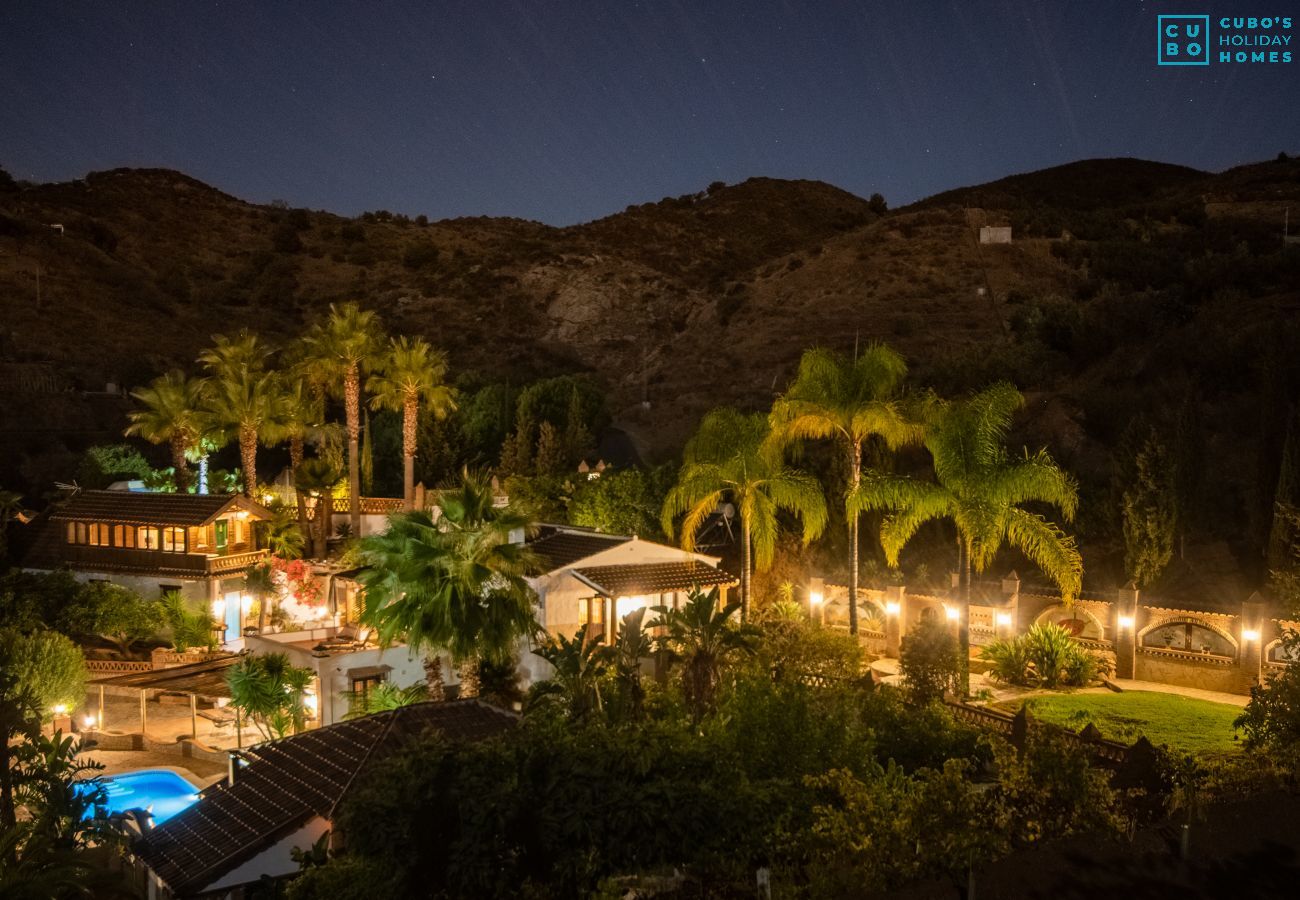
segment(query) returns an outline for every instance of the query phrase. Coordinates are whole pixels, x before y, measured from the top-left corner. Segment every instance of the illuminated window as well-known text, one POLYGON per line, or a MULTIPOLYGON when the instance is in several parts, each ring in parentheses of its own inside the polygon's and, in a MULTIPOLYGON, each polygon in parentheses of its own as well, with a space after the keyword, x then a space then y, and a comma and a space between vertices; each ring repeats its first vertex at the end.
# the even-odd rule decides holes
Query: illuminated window
POLYGON ((114 527, 113 542, 114 546, 128 548, 135 548, 136 528, 133 526, 126 526, 118 525, 114 527))
POLYGON ((177 552, 181 553, 185 552, 186 546, 186 533, 184 527, 176 527, 170 526, 162 529, 162 550, 169 552, 177 552))
POLYGON ((155 550, 159 549, 161 545, 161 538, 160 531, 157 527, 149 526, 141 526, 137 532, 137 547, 142 549, 155 550))
POLYGON ((605 603, 603 597, 579 599, 578 605, 579 625, 585 626, 594 624, 599 625, 604 625, 604 611, 605 603))
POLYGON ((111 542, 110 526, 106 524, 96 523, 92 523, 87 526, 87 532, 88 536, 87 541, 91 546, 109 546, 111 542))

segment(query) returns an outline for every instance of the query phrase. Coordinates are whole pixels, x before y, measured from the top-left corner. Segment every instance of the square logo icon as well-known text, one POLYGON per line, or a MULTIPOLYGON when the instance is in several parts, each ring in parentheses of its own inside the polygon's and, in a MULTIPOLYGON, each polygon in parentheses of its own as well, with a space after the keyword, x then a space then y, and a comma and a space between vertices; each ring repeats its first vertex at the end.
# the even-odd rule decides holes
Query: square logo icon
POLYGON ((1209 50, 1209 15, 1159 15, 1158 20, 1159 40, 1157 61, 1159 66, 1208 66, 1210 61, 1209 50))

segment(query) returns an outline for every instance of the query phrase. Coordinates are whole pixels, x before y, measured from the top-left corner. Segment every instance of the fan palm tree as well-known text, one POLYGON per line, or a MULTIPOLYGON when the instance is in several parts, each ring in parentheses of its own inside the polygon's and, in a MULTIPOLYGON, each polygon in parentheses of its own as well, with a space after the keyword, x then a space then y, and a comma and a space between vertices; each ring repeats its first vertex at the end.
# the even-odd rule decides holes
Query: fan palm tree
POLYGON ((510 509, 495 506, 491 486, 483 477, 466 472, 459 487, 441 493, 438 519, 419 509, 391 517, 387 531, 362 541, 363 557, 369 566, 359 577, 365 588, 363 620, 374 627, 385 644, 404 636, 413 650, 425 646, 448 651, 461 669, 461 696, 476 696, 479 659, 508 660, 519 639, 537 631, 532 611, 536 596, 525 577, 539 569, 531 551, 513 538, 530 526, 527 518, 510 509))
POLYGON ((388 354, 378 363, 378 373, 368 378, 367 387, 372 396, 371 404, 373 409, 386 409, 403 414, 404 497, 406 510, 414 509, 414 461, 417 449, 417 438, 420 409, 422 402, 439 421, 456 409, 455 390, 445 382, 448 366, 446 353, 434 350, 424 339, 403 336, 392 339, 388 354))
POLYGON ((901 549, 927 521, 949 518, 956 526, 961 554, 961 608, 959 628, 963 692, 969 691, 969 611, 972 571, 983 572, 1005 543, 1021 551, 1058 585, 1065 603, 1072 603, 1081 586, 1082 562, 1073 538, 1043 516, 1022 508, 1023 503, 1038 502, 1057 507, 1067 522, 1073 520, 1079 502, 1075 480, 1059 468, 1045 450, 1013 458, 1002 445, 1014 414, 1024 403, 1022 395, 1010 384, 997 384, 964 400, 939 405, 931 411, 924 444, 933 458, 935 482, 878 473, 868 473, 850 496, 847 504, 852 515, 871 510, 888 510, 880 534, 887 561, 896 566, 901 549))
POLYGON ((304 339, 306 353, 314 362, 313 369, 333 374, 331 383, 335 391, 340 390, 344 405, 348 447, 347 461, 349 484, 351 533, 359 536, 361 531, 360 495, 361 491, 360 454, 362 376, 380 352, 382 340, 380 319, 374 311, 361 309, 356 303, 331 304, 330 315, 310 330, 304 339))
POLYGON ((715 587, 706 593, 698 590, 688 591, 688 600, 678 609, 656 608, 662 617, 658 622, 665 630, 659 641, 671 660, 680 664, 683 692, 696 724, 713 708, 726 666, 753 651, 757 633, 753 626, 737 625, 731 621, 741 607, 735 602, 720 606, 719 589, 715 587))
POLYGON ((315 500, 315 514, 312 531, 313 558, 324 559, 327 554, 327 542, 332 530, 333 492, 341 476, 339 469, 327 460, 320 458, 305 459, 294 471, 295 490, 305 506, 307 496, 315 500))
POLYGON ((197 445, 206 428, 202 409, 206 383, 201 379, 188 378, 181 370, 172 370, 154 380, 147 386, 131 392, 141 406, 129 413, 130 424, 125 431, 126 436, 139 436, 154 444, 168 444, 178 491, 186 490, 189 483, 187 456, 197 445))
POLYGON ((684 515, 681 525, 681 547, 693 551, 696 535, 703 521, 727 498, 736 506, 740 517, 741 541, 740 607, 742 622, 748 619, 752 568, 766 569, 773 560, 777 541, 779 509, 789 511, 801 520, 805 545, 820 535, 828 519, 822 488, 815 478, 785 466, 770 444, 767 418, 757 414, 744 414, 729 408, 719 408, 707 414, 684 451, 684 462, 676 484, 670 489, 661 511, 664 534, 673 535, 675 518, 684 515))
MULTIPOLYGON (((883 344, 872 344, 852 358, 824 349, 809 349, 802 355, 795 379, 774 403, 770 415, 774 440, 781 444, 793 441, 831 439, 839 444, 847 470, 849 494, 860 482, 863 444, 873 437, 880 437, 891 450, 921 440, 921 428, 904 416, 894 398, 908 371, 902 357, 883 344)), ((858 634, 859 534, 859 515, 847 510, 849 546, 849 625, 851 634, 858 634)))

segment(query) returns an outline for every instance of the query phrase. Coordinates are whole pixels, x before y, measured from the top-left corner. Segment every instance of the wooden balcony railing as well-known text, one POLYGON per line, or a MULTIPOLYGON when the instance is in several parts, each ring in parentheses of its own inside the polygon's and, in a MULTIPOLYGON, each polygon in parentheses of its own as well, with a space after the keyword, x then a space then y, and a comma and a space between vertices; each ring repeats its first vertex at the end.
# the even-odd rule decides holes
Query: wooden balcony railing
POLYGON ((79 545, 63 545, 61 552, 62 560, 74 568, 111 572, 115 571, 148 574, 172 575, 198 578, 239 572, 255 564, 267 556, 268 550, 256 550, 237 552, 214 556, 153 550, 79 545))

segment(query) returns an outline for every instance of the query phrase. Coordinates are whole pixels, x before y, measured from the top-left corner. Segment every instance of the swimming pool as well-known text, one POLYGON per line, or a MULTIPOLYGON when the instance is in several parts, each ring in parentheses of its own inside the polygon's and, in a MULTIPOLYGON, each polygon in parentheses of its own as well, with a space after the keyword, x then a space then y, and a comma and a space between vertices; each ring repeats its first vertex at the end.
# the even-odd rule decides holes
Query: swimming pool
POLYGON ((101 783, 107 795, 106 810, 110 813, 136 808, 150 809, 155 824, 160 824, 190 806, 198 799, 197 788, 183 777, 171 771, 162 769, 150 769, 123 774, 101 779, 101 783))

